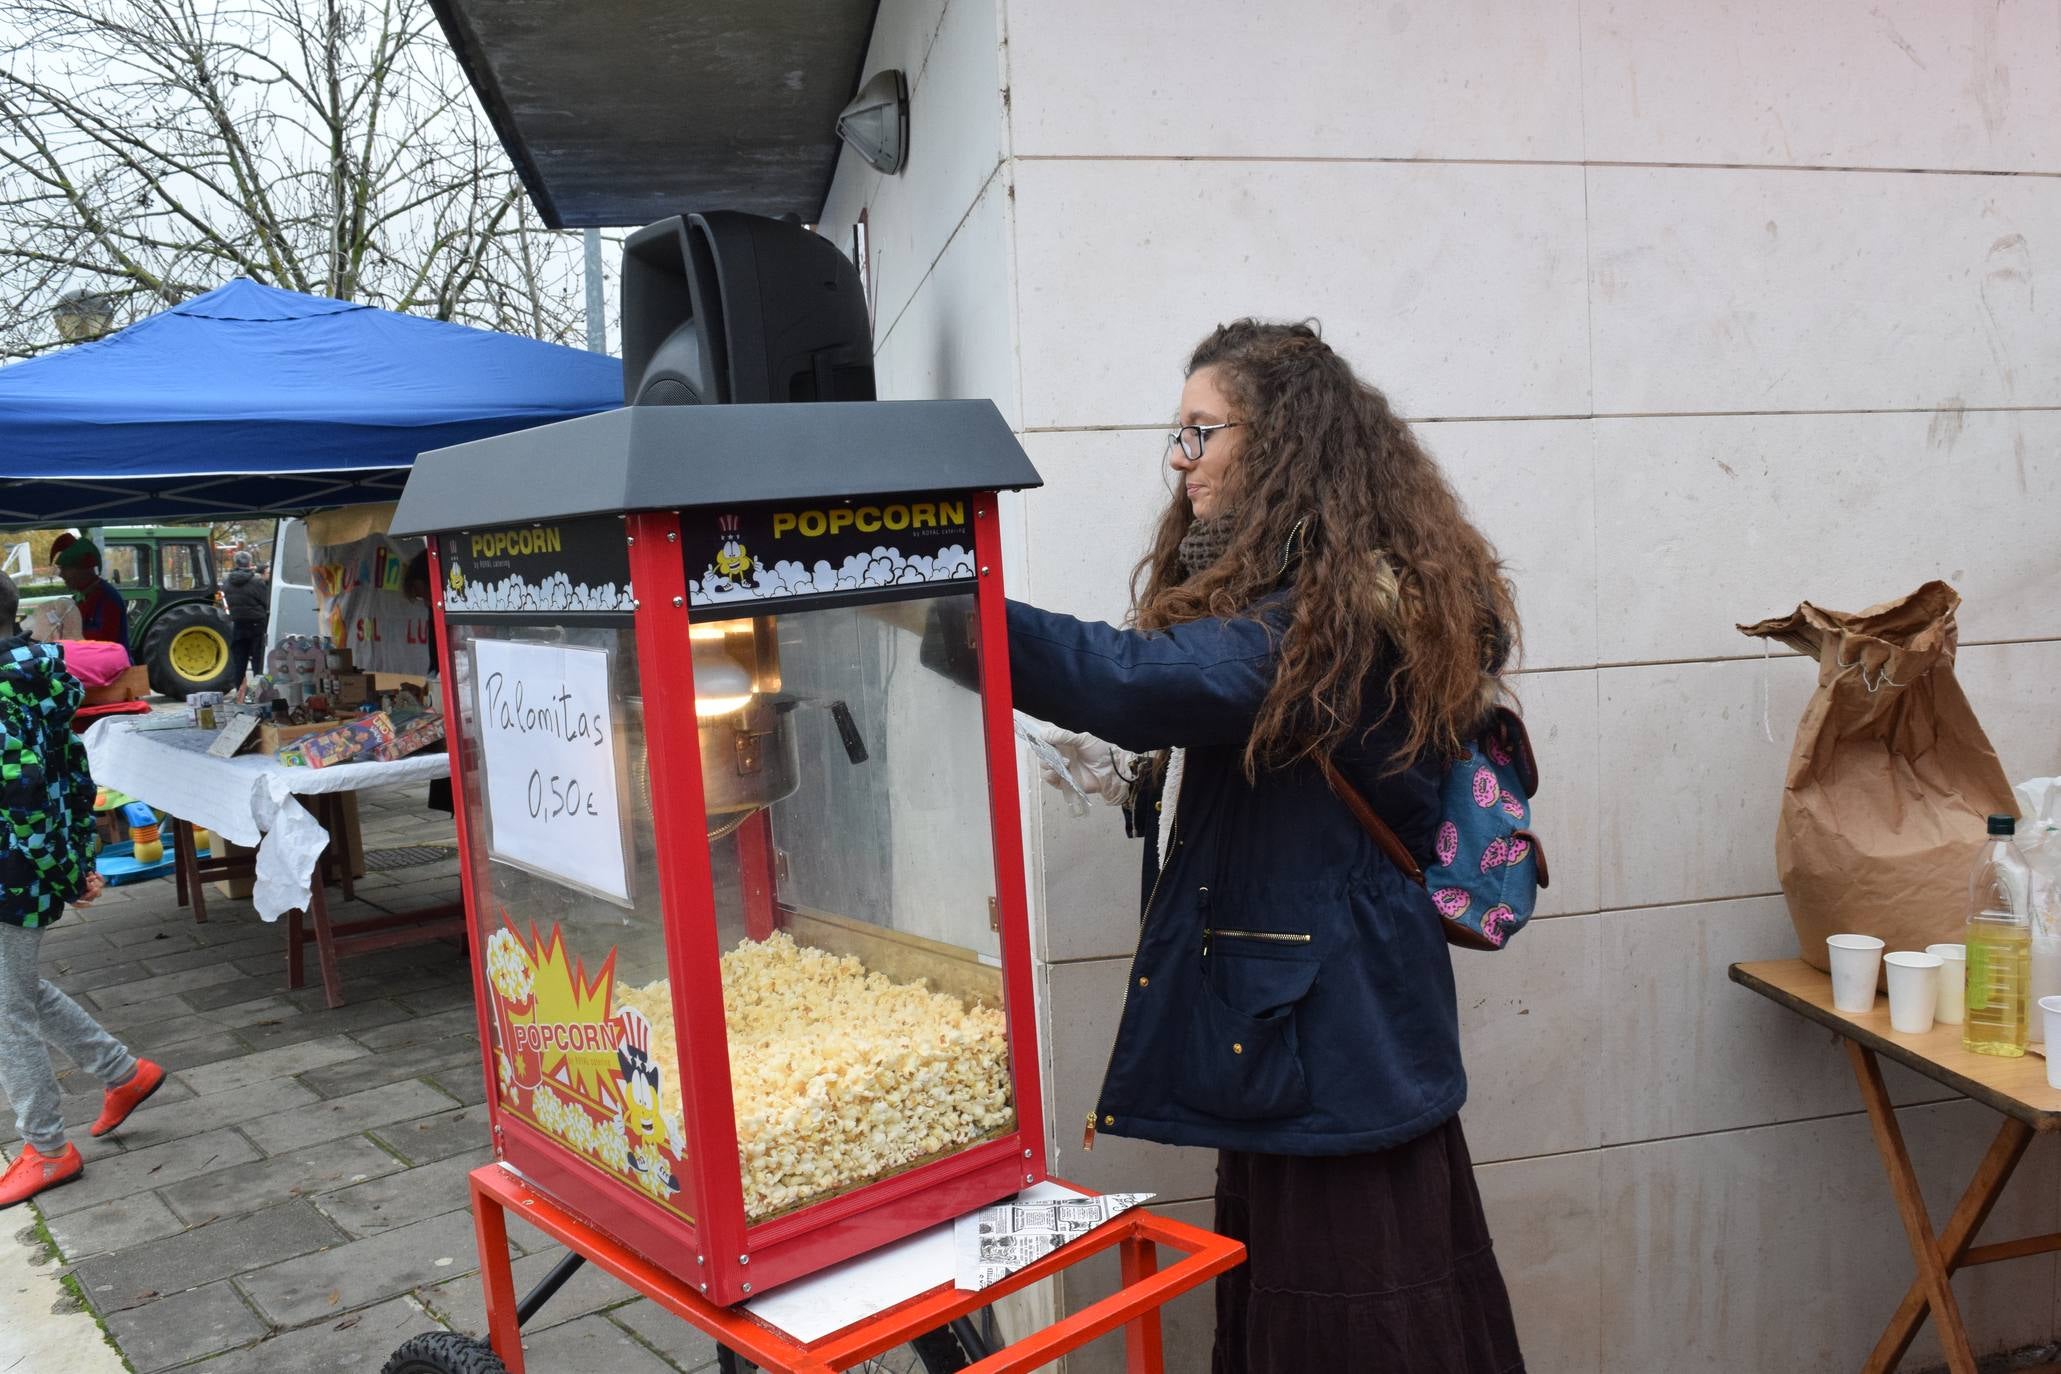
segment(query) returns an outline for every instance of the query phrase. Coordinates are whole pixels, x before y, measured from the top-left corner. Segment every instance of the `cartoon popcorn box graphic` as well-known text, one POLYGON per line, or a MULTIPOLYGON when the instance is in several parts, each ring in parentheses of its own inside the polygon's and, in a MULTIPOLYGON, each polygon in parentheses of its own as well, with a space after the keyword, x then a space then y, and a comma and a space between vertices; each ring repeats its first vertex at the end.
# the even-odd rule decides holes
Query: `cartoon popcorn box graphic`
POLYGON ((518 1035, 518 1028, 533 1024, 535 1008, 535 973, 532 958, 518 936, 506 925, 489 936, 487 952, 488 975, 495 993, 494 1001, 502 1053, 507 1057, 514 1080, 522 1089, 534 1090, 542 1079, 543 1060, 541 1048, 534 1038, 518 1035))

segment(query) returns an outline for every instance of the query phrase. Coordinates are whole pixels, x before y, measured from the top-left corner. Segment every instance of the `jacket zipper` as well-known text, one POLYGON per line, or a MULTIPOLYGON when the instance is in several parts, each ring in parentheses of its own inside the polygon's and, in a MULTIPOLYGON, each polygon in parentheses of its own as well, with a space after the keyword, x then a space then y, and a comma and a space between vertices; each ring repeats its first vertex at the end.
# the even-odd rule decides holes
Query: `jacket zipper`
MULTIPOLYGON (((1120 1035, 1123 1016, 1127 1009, 1129 988, 1145 929, 1145 922, 1149 920, 1155 907, 1157 896, 1178 844, 1178 814, 1169 823, 1167 845, 1160 868, 1148 897, 1145 914, 1127 973, 1120 1005, 1118 1034, 1120 1035)), ((1082 1147, 1084 1152, 1093 1150, 1097 1129, 1097 1113, 1093 1110, 1087 1113, 1082 1147)), ((1100 1092, 1106 1090, 1106 1082, 1113 1064, 1116 1043, 1113 1039, 1101 1087, 1098 1091, 1098 1108, 1100 1092)))
POLYGON ((1202 952, 1207 956, 1212 938, 1241 940, 1286 945, 1308 945, 1313 941, 1309 933, 1294 933, 1205 928, 1202 933, 1202 952))

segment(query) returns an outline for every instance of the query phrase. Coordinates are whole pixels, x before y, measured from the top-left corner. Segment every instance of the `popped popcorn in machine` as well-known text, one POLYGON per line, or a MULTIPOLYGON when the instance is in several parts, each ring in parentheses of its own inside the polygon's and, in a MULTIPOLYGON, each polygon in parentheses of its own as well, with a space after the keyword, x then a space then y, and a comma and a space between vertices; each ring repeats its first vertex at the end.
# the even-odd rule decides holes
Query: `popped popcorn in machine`
POLYGON ((393 529, 430 536, 467 905, 496 1156, 560 1206, 726 1305, 1016 1192, 1045 1174, 995 493, 1038 485, 1038 476, 991 402, 936 402, 635 407, 425 454, 410 477, 393 529))

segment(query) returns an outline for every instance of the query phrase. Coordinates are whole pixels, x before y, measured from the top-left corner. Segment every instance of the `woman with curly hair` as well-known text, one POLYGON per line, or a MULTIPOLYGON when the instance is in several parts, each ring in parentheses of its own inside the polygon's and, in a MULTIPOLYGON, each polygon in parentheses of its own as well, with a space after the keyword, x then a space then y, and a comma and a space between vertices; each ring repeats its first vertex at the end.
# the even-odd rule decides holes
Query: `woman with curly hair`
POLYGON ((1131 623, 1123 629, 1011 604, 1008 623, 1017 706, 1059 727, 1047 736, 1073 755, 1077 775, 1122 778, 1145 848, 1143 917, 1115 1045, 1086 1132, 1218 1149, 1217 1229, 1247 1244, 1248 1262, 1218 1282, 1216 1374, 1284 1374, 1323 1366, 1430 1374, 1508 1374, 1524 1367, 1458 1117, 1466 1093, 1452 971, 1437 910, 1369 837, 1324 777, 1328 758, 1425 866, 1432 862, 1442 773, 1501 698, 1518 622, 1497 555, 1407 425, 1310 326, 1241 320, 1218 328, 1193 352, 1166 456, 1179 484, 1134 575, 1131 623))

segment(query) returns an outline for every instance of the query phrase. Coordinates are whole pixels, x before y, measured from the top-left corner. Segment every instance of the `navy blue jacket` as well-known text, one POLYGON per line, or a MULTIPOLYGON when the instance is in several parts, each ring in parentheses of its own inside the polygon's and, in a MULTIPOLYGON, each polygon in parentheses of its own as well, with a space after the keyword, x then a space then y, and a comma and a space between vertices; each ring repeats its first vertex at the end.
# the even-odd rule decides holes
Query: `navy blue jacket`
MULTIPOLYGON (((1292 1155, 1334 1155, 1380 1150, 1417 1137, 1457 1113, 1465 1098, 1453 975, 1439 920, 1424 889, 1400 876, 1309 763, 1244 778, 1242 752, 1274 673, 1276 633, 1257 619, 1202 620, 1159 632, 1128 631, 1010 603, 1008 621, 1015 704, 1030 714, 1140 753, 1180 745, 1187 751, 1176 816, 1164 817, 1165 836, 1147 835, 1147 898, 1119 1027, 1092 1124, 1097 1131, 1170 1143, 1292 1155), (1170 857, 1153 872, 1160 837, 1170 857)), ((1392 721, 1334 760, 1415 853, 1428 858, 1437 821, 1438 769, 1429 763, 1383 778, 1400 730, 1392 721)), ((1370 689, 1367 720, 1379 717, 1386 700, 1370 689)))

